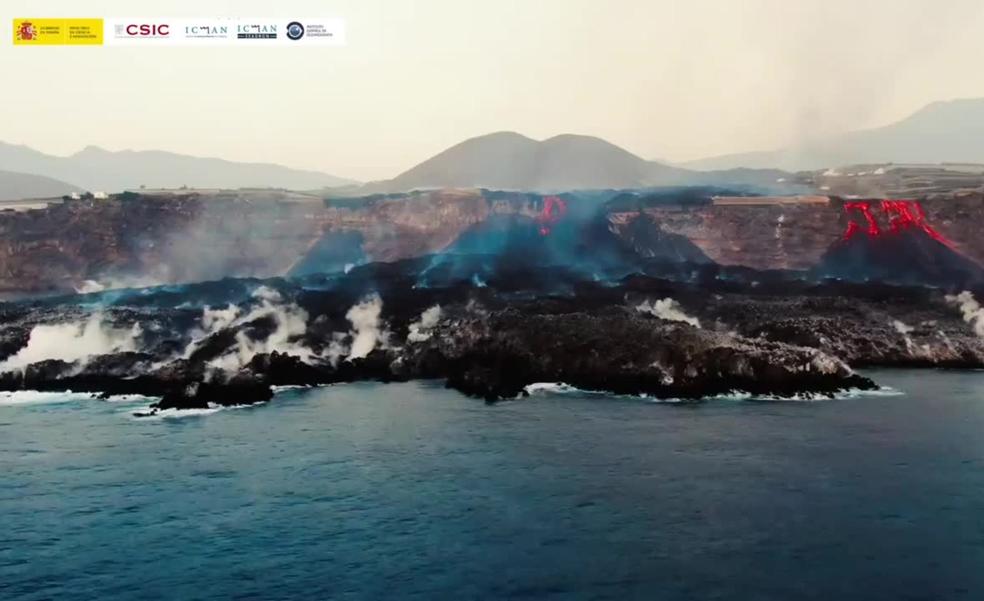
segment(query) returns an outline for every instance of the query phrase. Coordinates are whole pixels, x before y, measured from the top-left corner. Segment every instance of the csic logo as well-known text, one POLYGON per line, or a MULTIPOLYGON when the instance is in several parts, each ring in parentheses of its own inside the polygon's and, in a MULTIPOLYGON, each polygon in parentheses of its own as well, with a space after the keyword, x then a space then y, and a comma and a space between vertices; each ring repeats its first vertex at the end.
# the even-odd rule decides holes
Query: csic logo
POLYGON ((38 32, 34 24, 28 21, 23 21, 16 30, 16 40, 31 41, 36 40, 38 36, 38 32))
POLYGON ((115 29, 116 37, 137 38, 166 38, 170 36, 170 27, 167 23, 159 24, 142 24, 131 23, 127 24, 116 24, 115 29))
POLYGON ((297 40, 301 39, 304 35, 305 31, 304 26, 299 22, 295 21, 291 22, 287 25, 286 33, 287 37, 292 40, 297 40))

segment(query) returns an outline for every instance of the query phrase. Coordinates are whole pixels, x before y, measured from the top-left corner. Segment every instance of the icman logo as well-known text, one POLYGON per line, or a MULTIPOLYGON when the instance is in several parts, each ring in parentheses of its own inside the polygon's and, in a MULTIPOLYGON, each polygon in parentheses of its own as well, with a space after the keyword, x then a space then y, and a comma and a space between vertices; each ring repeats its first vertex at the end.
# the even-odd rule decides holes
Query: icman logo
POLYGON ((27 41, 36 40, 38 35, 37 30, 33 23, 25 21, 21 23, 17 30, 17 39, 27 41))

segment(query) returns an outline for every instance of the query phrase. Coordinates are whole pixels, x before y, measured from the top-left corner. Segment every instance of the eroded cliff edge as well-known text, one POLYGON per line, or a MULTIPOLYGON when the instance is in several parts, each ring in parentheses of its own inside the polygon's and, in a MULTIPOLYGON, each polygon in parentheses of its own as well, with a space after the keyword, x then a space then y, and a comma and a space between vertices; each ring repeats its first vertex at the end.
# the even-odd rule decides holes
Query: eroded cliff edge
MULTIPOLYGON (((439 190, 350 199, 293 198, 262 191, 221 194, 119 195, 104 199, 58 201, 44 209, 0 212, 0 293, 9 298, 33 294, 95 290, 107 286, 183 283, 229 277, 269 277, 333 271, 372 261, 392 261, 441 252, 451 246, 471 228, 495 218, 509 216, 534 222, 558 217, 548 213, 550 196, 481 190, 439 190)), ((852 220, 863 222, 863 216, 844 207, 852 201, 827 196, 775 197, 742 197, 723 190, 702 189, 684 192, 598 192, 561 195, 569 211, 564 219, 582 219, 599 212, 608 229, 646 255, 647 236, 679 236, 716 264, 764 270, 808 270, 820 263, 825 253, 843 237, 852 220), (631 226, 641 214, 650 218, 657 227, 640 238, 638 229, 631 226)), ((984 195, 977 193, 951 193, 916 199, 927 221, 961 253, 976 263, 984 263, 984 237, 977 235, 984 223, 984 195)), ((893 216, 877 209, 871 213, 885 231, 891 228, 893 216)))

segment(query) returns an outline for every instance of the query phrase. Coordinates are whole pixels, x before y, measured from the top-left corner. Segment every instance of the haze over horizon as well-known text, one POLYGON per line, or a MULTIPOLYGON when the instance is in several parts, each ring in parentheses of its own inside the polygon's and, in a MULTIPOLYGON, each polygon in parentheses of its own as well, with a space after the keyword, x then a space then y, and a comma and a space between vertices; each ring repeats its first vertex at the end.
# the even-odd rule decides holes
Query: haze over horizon
POLYGON ((859 6, 843 2, 757 0, 740 4, 711 0, 693 3, 622 1, 609 3, 543 0, 536 2, 470 2, 296 1, 289 9, 258 1, 176 1, 167 8, 138 8, 118 0, 92 0, 82 12, 69 0, 33 3, 16 0, 1 8, 4 19, 29 16, 159 17, 216 16, 336 16, 347 20, 348 45, 341 48, 79 48, 25 48, 0 44, 0 66, 12 91, 4 95, 0 140, 64 157, 93 144, 110 150, 160 150, 239 161, 269 162, 368 181, 389 178, 465 139, 497 131, 515 131, 540 141, 566 132, 600 137, 644 158, 679 162, 730 153, 772 149, 838 133, 892 123, 937 100, 984 96, 984 78, 976 76, 977 34, 984 25, 984 5, 973 1, 896 3, 878 0, 859 6))

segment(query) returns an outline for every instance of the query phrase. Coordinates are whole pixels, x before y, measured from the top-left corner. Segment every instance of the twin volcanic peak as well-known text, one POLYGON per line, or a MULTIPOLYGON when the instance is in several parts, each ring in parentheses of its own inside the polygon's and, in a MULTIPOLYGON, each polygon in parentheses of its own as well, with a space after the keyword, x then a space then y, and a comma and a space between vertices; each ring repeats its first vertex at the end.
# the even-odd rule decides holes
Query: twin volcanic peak
POLYGON ((676 181, 684 177, 687 171, 643 159, 615 145, 596 137, 567 134, 538 141, 514 132, 499 132, 468 139, 451 147, 390 180, 370 185, 381 190, 404 190, 441 187, 481 187, 512 190, 556 190, 622 188, 636 188, 676 181))
POLYGON ((443 151, 391 179, 358 186, 357 182, 320 172, 300 170, 267 163, 245 163, 156 151, 109 151, 93 146, 66 157, 49 155, 24 146, 0 143, 0 171, 47 177, 63 183, 55 187, 39 180, 32 189, 22 177, 17 194, 36 197, 77 188, 114 192, 141 187, 152 188, 281 188, 306 191, 349 186, 353 194, 410 191, 416 189, 481 187, 491 189, 553 192, 582 189, 626 189, 673 185, 751 185, 757 188, 773 188, 791 179, 789 171, 809 171, 854 164, 915 163, 984 163, 984 98, 931 103, 905 119, 883 127, 854 131, 773 151, 742 153, 688 162, 681 167, 644 159, 599 137, 565 134, 538 141, 518 133, 505 131, 470 138, 443 151))

